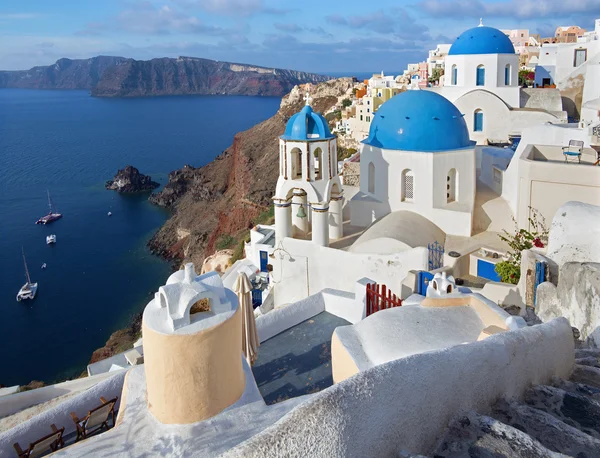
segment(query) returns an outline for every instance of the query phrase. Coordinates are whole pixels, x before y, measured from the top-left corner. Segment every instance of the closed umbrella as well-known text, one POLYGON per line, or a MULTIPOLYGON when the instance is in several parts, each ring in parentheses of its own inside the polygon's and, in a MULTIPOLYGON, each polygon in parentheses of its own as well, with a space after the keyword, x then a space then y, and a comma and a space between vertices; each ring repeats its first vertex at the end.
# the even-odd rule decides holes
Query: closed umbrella
POLYGON ((234 290, 238 297, 242 315, 242 350, 250 366, 254 363, 257 357, 259 343, 252 303, 252 286, 247 276, 244 272, 240 272, 234 285, 234 290))

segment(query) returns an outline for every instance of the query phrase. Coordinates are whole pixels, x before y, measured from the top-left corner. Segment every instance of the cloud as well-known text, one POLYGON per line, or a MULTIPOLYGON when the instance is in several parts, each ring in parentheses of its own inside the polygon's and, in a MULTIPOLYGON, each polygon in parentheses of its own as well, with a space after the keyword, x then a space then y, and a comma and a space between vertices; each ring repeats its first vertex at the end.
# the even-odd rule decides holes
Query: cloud
POLYGON ((403 8, 393 8, 388 11, 379 10, 373 13, 357 16, 344 16, 337 14, 330 15, 325 18, 328 23, 340 26, 344 26, 355 30, 359 29, 366 30, 379 34, 386 35, 393 34, 400 38, 408 38, 422 40, 429 39, 428 29, 426 26, 418 24, 403 8))
POLYGON ((96 22, 87 24, 83 30, 74 33, 78 36, 98 36, 108 31, 122 31, 136 34, 153 35, 186 34, 196 34, 212 36, 221 36, 233 32, 230 30, 207 24, 197 17, 166 5, 158 7, 148 1, 139 1, 131 4, 107 22, 96 22))
POLYGON ((31 19, 36 18, 40 16, 38 13, 0 13, 0 20, 20 20, 31 19))
POLYGON ((263 14, 282 15, 292 11, 292 9, 286 8, 278 8, 266 6, 264 0, 171 0, 175 3, 186 8, 200 8, 207 12, 217 14, 229 16, 248 16, 261 13, 263 14))
POLYGON ((304 30, 304 28, 294 23, 274 23, 274 27, 279 30, 282 31, 291 33, 295 33, 300 32, 304 30))
POLYGON ((453 18, 474 17, 492 18, 501 17, 524 19, 551 18, 561 18, 579 16, 592 16, 600 14, 600 2, 596 0, 572 0, 568 1, 562 0, 506 0, 490 3, 479 0, 423 0, 416 5, 418 9, 433 17, 449 17, 453 18))

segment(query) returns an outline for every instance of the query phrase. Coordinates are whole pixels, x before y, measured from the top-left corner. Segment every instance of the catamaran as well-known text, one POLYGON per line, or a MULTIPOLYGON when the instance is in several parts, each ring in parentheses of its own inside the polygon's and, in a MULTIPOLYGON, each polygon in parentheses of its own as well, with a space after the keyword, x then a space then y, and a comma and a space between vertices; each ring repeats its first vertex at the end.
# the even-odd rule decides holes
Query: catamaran
POLYGON ((22 253, 25 270, 26 280, 27 280, 24 286, 21 288, 16 297, 17 301, 21 301, 25 299, 33 299, 37 293, 38 283, 32 283, 30 277, 24 253, 22 249, 22 253))
POLYGON ((53 202, 50 196, 49 191, 47 191, 48 198, 49 212, 48 214, 40 218, 36 221, 36 224, 47 224, 57 220, 61 218, 62 214, 59 213, 55 210, 53 202))

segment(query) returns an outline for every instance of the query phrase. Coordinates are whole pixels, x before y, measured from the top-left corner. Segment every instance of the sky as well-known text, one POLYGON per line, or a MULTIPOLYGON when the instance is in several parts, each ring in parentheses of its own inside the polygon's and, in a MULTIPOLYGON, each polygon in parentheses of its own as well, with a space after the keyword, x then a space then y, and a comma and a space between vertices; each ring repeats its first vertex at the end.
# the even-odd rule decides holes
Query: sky
POLYGON ((141 59, 187 56, 323 73, 402 71, 408 63, 422 61, 438 43, 452 43, 461 32, 478 24, 481 16, 485 25, 504 29, 525 28, 545 36, 552 36, 557 26, 574 24, 592 30, 594 18, 600 18, 600 0, 379 0, 374 3, 355 0, 159 0, 0 0, 0 70, 28 69, 37 65, 50 65, 60 58, 86 58, 98 55, 111 55, 141 59))

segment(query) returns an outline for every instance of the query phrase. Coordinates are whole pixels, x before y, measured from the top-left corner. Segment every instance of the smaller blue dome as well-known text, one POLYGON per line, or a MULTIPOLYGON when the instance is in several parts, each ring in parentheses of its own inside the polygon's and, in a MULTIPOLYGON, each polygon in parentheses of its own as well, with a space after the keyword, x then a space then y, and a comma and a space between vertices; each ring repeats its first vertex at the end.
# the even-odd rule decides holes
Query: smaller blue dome
POLYGON ((284 134, 279 138, 286 140, 312 141, 334 138, 329 129, 327 120, 319 113, 315 113, 310 105, 305 105, 302 110, 291 117, 287 123, 284 134))
POLYGON ((465 120, 457 107, 444 97, 434 92, 426 90, 408 90, 393 97, 379 107, 370 126, 369 137, 362 143, 384 149, 424 152, 431 152, 453 150, 471 147, 476 143, 471 141, 465 120))
POLYGON ((501 31, 491 27, 483 26, 479 26, 467 30, 458 37, 452 45, 449 51, 449 55, 495 54, 515 54, 515 50, 513 45, 509 38, 501 31))

